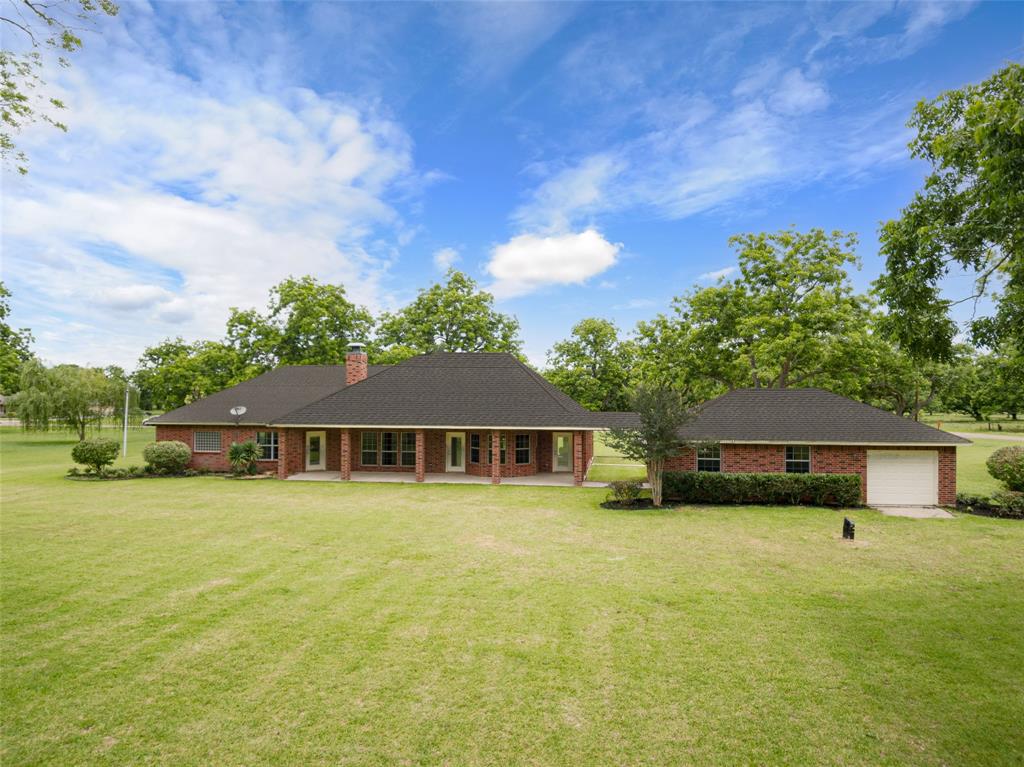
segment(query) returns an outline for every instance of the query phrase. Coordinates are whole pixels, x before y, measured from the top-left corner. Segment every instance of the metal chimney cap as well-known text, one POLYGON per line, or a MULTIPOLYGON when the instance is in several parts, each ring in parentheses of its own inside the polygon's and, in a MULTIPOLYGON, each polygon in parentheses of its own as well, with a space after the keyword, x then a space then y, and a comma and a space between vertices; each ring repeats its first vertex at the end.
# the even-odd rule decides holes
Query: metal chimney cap
POLYGON ((351 342, 348 347, 348 353, 356 353, 358 354, 365 353, 365 344, 360 342, 351 342))

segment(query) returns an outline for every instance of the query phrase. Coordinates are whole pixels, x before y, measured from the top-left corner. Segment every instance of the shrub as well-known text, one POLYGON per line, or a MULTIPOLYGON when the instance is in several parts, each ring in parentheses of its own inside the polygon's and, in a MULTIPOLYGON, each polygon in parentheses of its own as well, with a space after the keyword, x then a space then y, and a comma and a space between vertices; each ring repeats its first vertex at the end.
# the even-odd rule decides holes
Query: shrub
POLYGON ((233 469, 237 473, 255 474, 257 470, 257 462, 261 459, 262 455, 261 448, 252 440, 240 443, 232 443, 229 449, 228 457, 233 469))
POLYGON ((860 476, 856 474, 741 473, 693 472, 667 472, 665 478, 665 497, 686 502, 724 504, 754 503, 759 504, 799 504, 848 507, 860 505, 860 476))
POLYGON ((99 439, 84 440, 78 443, 72 450, 72 457, 75 462, 86 466, 97 474, 101 473, 104 467, 112 463, 117 458, 120 448, 117 442, 111 440, 99 438, 99 439))
POLYGON ((178 441, 162 441, 148 444, 144 450, 144 457, 149 471, 158 474, 181 474, 191 459, 191 449, 185 443, 178 441))
POLYGON ((68 469, 67 474, 68 477, 77 477, 81 476, 82 472, 76 467, 71 467, 73 468, 68 469))
POLYGON ((1024 446, 1007 446, 994 451, 987 460, 986 464, 990 475, 1006 484, 1009 489, 1015 491, 1024 491, 1024 446))
POLYGON ((1024 520, 1024 493, 1012 491, 997 491, 992 497, 963 493, 957 493, 957 509, 962 512, 992 517, 1024 520))
POLYGON ((607 500, 617 502, 622 505, 631 506, 635 504, 639 498, 642 490, 642 483, 635 480, 617 480, 609 483, 609 492, 607 500))

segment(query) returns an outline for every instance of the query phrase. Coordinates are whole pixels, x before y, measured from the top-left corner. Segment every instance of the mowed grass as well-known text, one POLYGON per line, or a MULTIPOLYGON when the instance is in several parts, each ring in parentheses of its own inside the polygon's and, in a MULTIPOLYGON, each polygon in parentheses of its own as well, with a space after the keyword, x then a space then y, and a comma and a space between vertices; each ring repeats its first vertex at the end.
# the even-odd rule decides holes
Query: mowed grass
POLYGON ((959 413, 923 413, 922 421, 947 431, 962 432, 980 432, 1005 433, 1024 437, 1024 418, 1013 419, 1005 414, 992 414, 988 416, 987 421, 978 421, 968 415, 959 413))
MULTIPOLYGON (((62 480, 71 440, 2 433, 2 760, 4 765, 691 764, 1021 764, 1024 752, 1024 524, 962 515, 952 520, 907 520, 856 509, 857 541, 840 539, 842 512, 801 508, 698 508, 632 513, 602 510, 603 489, 232 481, 213 477, 90 483, 62 480)), ((136 453, 148 434, 132 437, 136 453)))

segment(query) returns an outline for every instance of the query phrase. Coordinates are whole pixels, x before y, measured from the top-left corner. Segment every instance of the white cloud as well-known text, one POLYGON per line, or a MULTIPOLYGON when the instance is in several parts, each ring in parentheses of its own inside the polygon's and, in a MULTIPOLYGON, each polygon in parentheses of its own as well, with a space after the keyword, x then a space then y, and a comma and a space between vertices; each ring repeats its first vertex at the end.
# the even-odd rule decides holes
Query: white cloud
POLYGON ((459 261, 459 252, 454 248, 450 247, 446 247, 436 250, 433 254, 433 263, 438 270, 444 272, 451 268, 455 263, 459 261))
POLYGON ((771 107, 784 115, 797 115, 819 110, 828 106, 830 99, 827 88, 821 82, 810 80, 798 69, 790 69, 782 78, 778 88, 771 97, 771 107))
POLYGON ((545 236, 525 234, 514 237, 508 242, 494 247, 486 269, 496 280, 488 289, 500 298, 508 298, 527 294, 547 286, 579 284, 615 265, 622 245, 608 242, 597 230, 589 229, 582 232, 545 236))
POLYGON ((606 206, 608 185, 624 167, 623 162, 608 153, 586 157, 580 164, 560 171, 544 181, 533 194, 530 202, 519 208, 512 217, 522 228, 534 231, 555 232, 566 231, 579 216, 606 206))
POLYGON ((738 271, 738 267, 734 266, 730 266, 721 269, 704 273, 699 275, 698 279, 704 281, 717 281, 729 276, 738 271))
MULTIPOLYGON (((171 334, 204 339, 222 336, 229 306, 264 306, 270 286, 290 275, 312 274, 325 281, 345 281, 353 300, 373 306, 379 303, 379 285, 408 230, 392 202, 422 181, 414 171, 410 137, 371 103, 272 85, 259 62, 219 60, 208 79, 187 77, 166 66, 160 46, 142 50, 132 39, 148 22, 143 8, 133 6, 111 23, 112 27, 57 84, 70 108, 72 132, 57 137, 53 131, 29 130, 22 136, 34 163, 28 178, 5 175, 4 271, 28 306, 61 314, 64 333, 51 342, 41 333, 37 351, 50 361, 82 361, 98 337, 118 335, 109 360, 132 367, 143 347, 171 334)), ((210 52, 200 48, 179 50, 180 55, 206 61, 210 52)))

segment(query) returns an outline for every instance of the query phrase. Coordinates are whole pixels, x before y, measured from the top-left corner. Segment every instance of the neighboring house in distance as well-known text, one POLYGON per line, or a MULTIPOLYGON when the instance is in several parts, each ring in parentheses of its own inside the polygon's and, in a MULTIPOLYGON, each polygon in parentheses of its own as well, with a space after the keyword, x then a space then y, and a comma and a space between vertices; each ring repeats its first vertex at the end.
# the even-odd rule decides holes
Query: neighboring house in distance
POLYGON ((698 416, 680 431, 680 438, 706 444, 696 449, 687 449, 669 462, 668 469, 691 471, 852 473, 860 474, 862 499, 870 505, 956 505, 956 446, 971 441, 821 389, 735 389, 702 405, 698 416))
MULTIPOLYGON (((589 412, 512 355, 497 353, 437 353, 418 356, 393 366, 370 366, 361 344, 351 347, 344 366, 287 366, 146 421, 157 428, 157 440, 181 440, 193 449, 192 466, 227 471, 229 444, 252 439, 263 448, 262 468, 284 478, 308 472, 326 472, 343 480, 374 476, 370 472, 406 472, 415 481, 442 474, 473 475, 497 484, 504 478, 559 474, 581 485, 593 458, 594 432, 636 423, 636 414, 589 412), (237 405, 247 408, 237 423, 229 411, 237 405)), ((855 473, 861 476, 862 498, 870 504, 954 505, 956 489, 956 446, 969 441, 829 392, 813 389, 746 389, 732 391, 703 405, 693 421, 681 430, 680 440, 701 442, 699 449, 685 448, 666 468, 693 471, 855 473)))
POLYGON ((275 469, 281 479, 306 472, 335 472, 341 480, 352 479, 352 472, 407 472, 418 482, 430 474, 471 474, 499 484, 503 478, 558 473, 581 485, 593 456, 593 433, 617 424, 624 414, 589 412, 512 355, 503 353, 436 353, 417 356, 394 366, 370 366, 362 346, 354 343, 343 366, 287 366, 146 421, 157 428, 157 440, 180 440, 193 448, 193 467, 229 470, 227 452, 231 443, 252 439, 263 447, 265 470, 275 469), (229 410, 237 405, 247 408, 236 424, 229 410))

